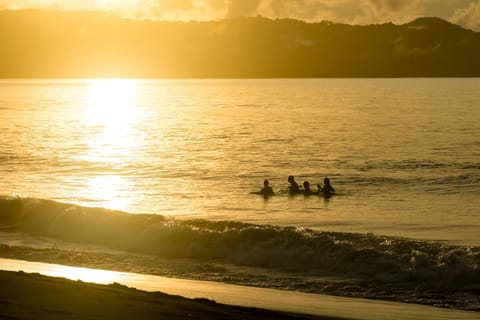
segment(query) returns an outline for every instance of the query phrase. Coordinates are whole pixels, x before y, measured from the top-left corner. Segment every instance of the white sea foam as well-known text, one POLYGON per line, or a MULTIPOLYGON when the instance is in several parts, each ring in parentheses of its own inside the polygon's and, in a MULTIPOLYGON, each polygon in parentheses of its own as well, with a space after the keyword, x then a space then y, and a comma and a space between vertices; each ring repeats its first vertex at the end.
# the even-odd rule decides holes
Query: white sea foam
MULTIPOLYGON (((184 266, 185 273, 193 272, 189 277, 209 278, 216 273, 221 273, 224 279, 232 278, 233 282, 248 283, 249 274, 242 276, 229 271, 227 266, 250 267, 272 272, 276 274, 262 279, 267 287, 283 286, 297 290, 322 292, 328 289, 323 282, 311 279, 326 277, 335 277, 339 279, 356 279, 348 286, 362 286, 361 291, 381 292, 387 288, 389 292, 402 291, 399 296, 411 291, 424 291, 427 296, 431 290, 443 291, 449 294, 453 292, 474 292, 480 288, 480 247, 453 246, 441 243, 387 237, 370 234, 323 232, 300 228, 259 225, 228 221, 178 220, 157 215, 134 215, 122 212, 60 203, 49 200, 15 198, 11 199, 0 199, 0 226, 7 231, 80 244, 74 251, 55 246, 44 249, 26 244, 10 242, 0 246, 0 255, 52 261, 59 260, 69 263, 93 265, 106 264, 111 267, 132 270, 156 270, 161 273, 175 265, 172 261, 189 261, 191 268, 184 266), (96 254, 84 254, 85 246, 94 246, 111 250, 107 255, 96 250, 96 254), (296 279, 282 279, 277 274, 294 274, 296 279), (206 262, 210 262, 224 267, 198 267, 206 262), (170 267, 166 264, 154 259, 170 259, 170 267), (127 261, 126 267, 122 259, 127 261)), ((345 283, 336 283, 334 291, 340 292, 345 283)), ((475 299, 467 308, 477 308, 475 299)), ((351 287, 345 291, 359 291, 351 287)))

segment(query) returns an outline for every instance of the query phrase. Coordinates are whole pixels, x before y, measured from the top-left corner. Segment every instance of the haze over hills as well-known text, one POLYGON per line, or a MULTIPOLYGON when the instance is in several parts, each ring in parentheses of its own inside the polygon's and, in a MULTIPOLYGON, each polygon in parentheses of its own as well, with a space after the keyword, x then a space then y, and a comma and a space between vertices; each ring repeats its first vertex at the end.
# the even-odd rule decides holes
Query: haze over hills
POLYGON ((403 25, 388 24, 364 26, 353 26, 328 22, 308 23, 296 20, 273 20, 261 17, 251 18, 239 18, 208 22, 160 22, 123 19, 98 12, 24 11, 0 11, 0 78, 61 77, 203 77, 207 78, 282 77, 480 77, 480 33, 469 30, 437 18, 420 18, 403 25))

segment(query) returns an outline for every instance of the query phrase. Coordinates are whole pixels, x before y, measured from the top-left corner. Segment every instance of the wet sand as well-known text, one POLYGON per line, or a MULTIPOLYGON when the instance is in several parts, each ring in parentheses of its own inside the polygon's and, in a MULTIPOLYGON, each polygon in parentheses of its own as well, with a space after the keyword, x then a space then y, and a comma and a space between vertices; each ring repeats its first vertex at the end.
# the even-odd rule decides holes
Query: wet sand
POLYGON ((88 283, 44 276, 39 274, 30 274, 22 272, 0 271, 0 319, 7 319, 118 319, 247 319, 335 319, 330 317, 321 317, 286 313, 255 308, 249 308, 225 305, 206 299, 189 299, 157 292, 145 292, 118 284, 104 285, 88 283))
MULTIPOLYGON (((241 319, 253 319, 260 314, 262 318, 271 318, 272 314, 275 319, 331 319, 396 320, 439 319, 452 320, 480 319, 480 313, 418 305, 375 300, 341 297, 234 285, 224 283, 173 278, 150 275, 84 268, 8 259, 0 259, 0 269, 10 271, 14 280, 4 281, 0 278, 0 311, 5 306, 17 306, 17 309, 25 311, 36 305, 36 310, 53 310, 55 314, 59 312, 65 314, 69 312, 76 318, 84 319, 74 312, 92 309, 91 302, 82 300, 91 296, 99 296, 99 300, 107 301, 106 307, 116 302, 117 298, 110 301, 98 294, 81 295, 69 298, 67 294, 72 290, 72 284, 93 283, 116 288, 134 288, 132 292, 140 293, 137 289, 148 291, 135 295, 122 295, 120 301, 126 301, 131 305, 134 301, 147 310, 152 307, 156 318, 162 318, 162 312, 155 313, 155 308, 162 303, 177 308, 179 302, 155 302, 150 306, 152 299, 151 292, 162 292, 169 295, 182 296, 183 301, 209 302, 210 307, 215 306, 223 311, 209 314, 206 318, 215 319, 223 319, 222 314, 230 314, 223 309, 229 305, 228 310, 248 310, 252 312, 241 312, 241 319), (63 289, 70 288, 64 292, 60 290, 46 294, 37 289, 39 279, 41 284, 47 279, 56 279, 57 282, 63 280, 57 277, 64 277, 63 289), (57 297, 68 297, 67 301, 74 301, 87 304, 79 310, 77 306, 73 305, 66 309, 57 310, 56 303, 64 303, 57 297), (51 296, 49 301, 38 302, 36 297, 51 296), (28 283, 21 277, 33 276, 28 283), (271 312, 266 310, 277 310, 271 312)), ((0 313, 0 318, 33 319, 28 311, 21 316, 0 313)), ((196 318, 202 318, 206 313, 202 310, 196 318)), ((178 318, 185 318, 185 314, 180 314, 178 318)), ((109 316, 117 319, 116 313, 109 316)), ((47 315, 40 313, 39 319, 47 315)), ((228 319, 237 319, 233 316, 229 315, 228 319)), ((133 305, 135 313, 138 305, 133 305)), ((107 292, 107 298, 112 295, 107 292)), ((107 315, 101 316, 108 319, 107 315)))

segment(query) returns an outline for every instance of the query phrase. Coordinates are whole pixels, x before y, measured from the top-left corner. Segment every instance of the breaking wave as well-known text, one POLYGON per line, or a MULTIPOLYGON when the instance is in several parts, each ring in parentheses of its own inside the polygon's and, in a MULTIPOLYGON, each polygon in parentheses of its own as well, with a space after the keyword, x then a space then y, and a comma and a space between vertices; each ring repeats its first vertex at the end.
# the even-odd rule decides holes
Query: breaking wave
POLYGON ((92 208, 46 200, 27 198, 0 198, 0 226, 3 231, 18 232, 48 237, 70 242, 99 245, 106 248, 170 258, 204 259, 245 266, 259 267, 273 270, 298 272, 308 274, 365 278, 381 281, 408 283, 439 287, 480 289, 480 247, 453 246, 438 242, 420 241, 366 234, 322 232, 301 228, 260 225, 226 221, 182 220, 151 214, 131 214, 99 208, 92 208))

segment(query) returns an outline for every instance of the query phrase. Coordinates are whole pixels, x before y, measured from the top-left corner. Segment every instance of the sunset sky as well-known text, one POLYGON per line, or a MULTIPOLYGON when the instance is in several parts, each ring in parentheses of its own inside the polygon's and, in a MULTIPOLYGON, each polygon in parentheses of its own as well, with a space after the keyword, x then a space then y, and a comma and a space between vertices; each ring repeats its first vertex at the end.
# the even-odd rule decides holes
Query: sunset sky
POLYGON ((354 24, 365 24, 390 22, 403 23, 412 20, 420 16, 436 16, 480 32, 480 0, 116 0, 71 0, 67 1, 57 0, 0 0, 0 9, 15 9, 38 8, 69 10, 105 10, 125 17, 136 18, 148 18, 164 20, 215 20, 227 17, 250 16, 260 15, 273 18, 292 18, 310 21, 319 21, 326 20, 354 24))

